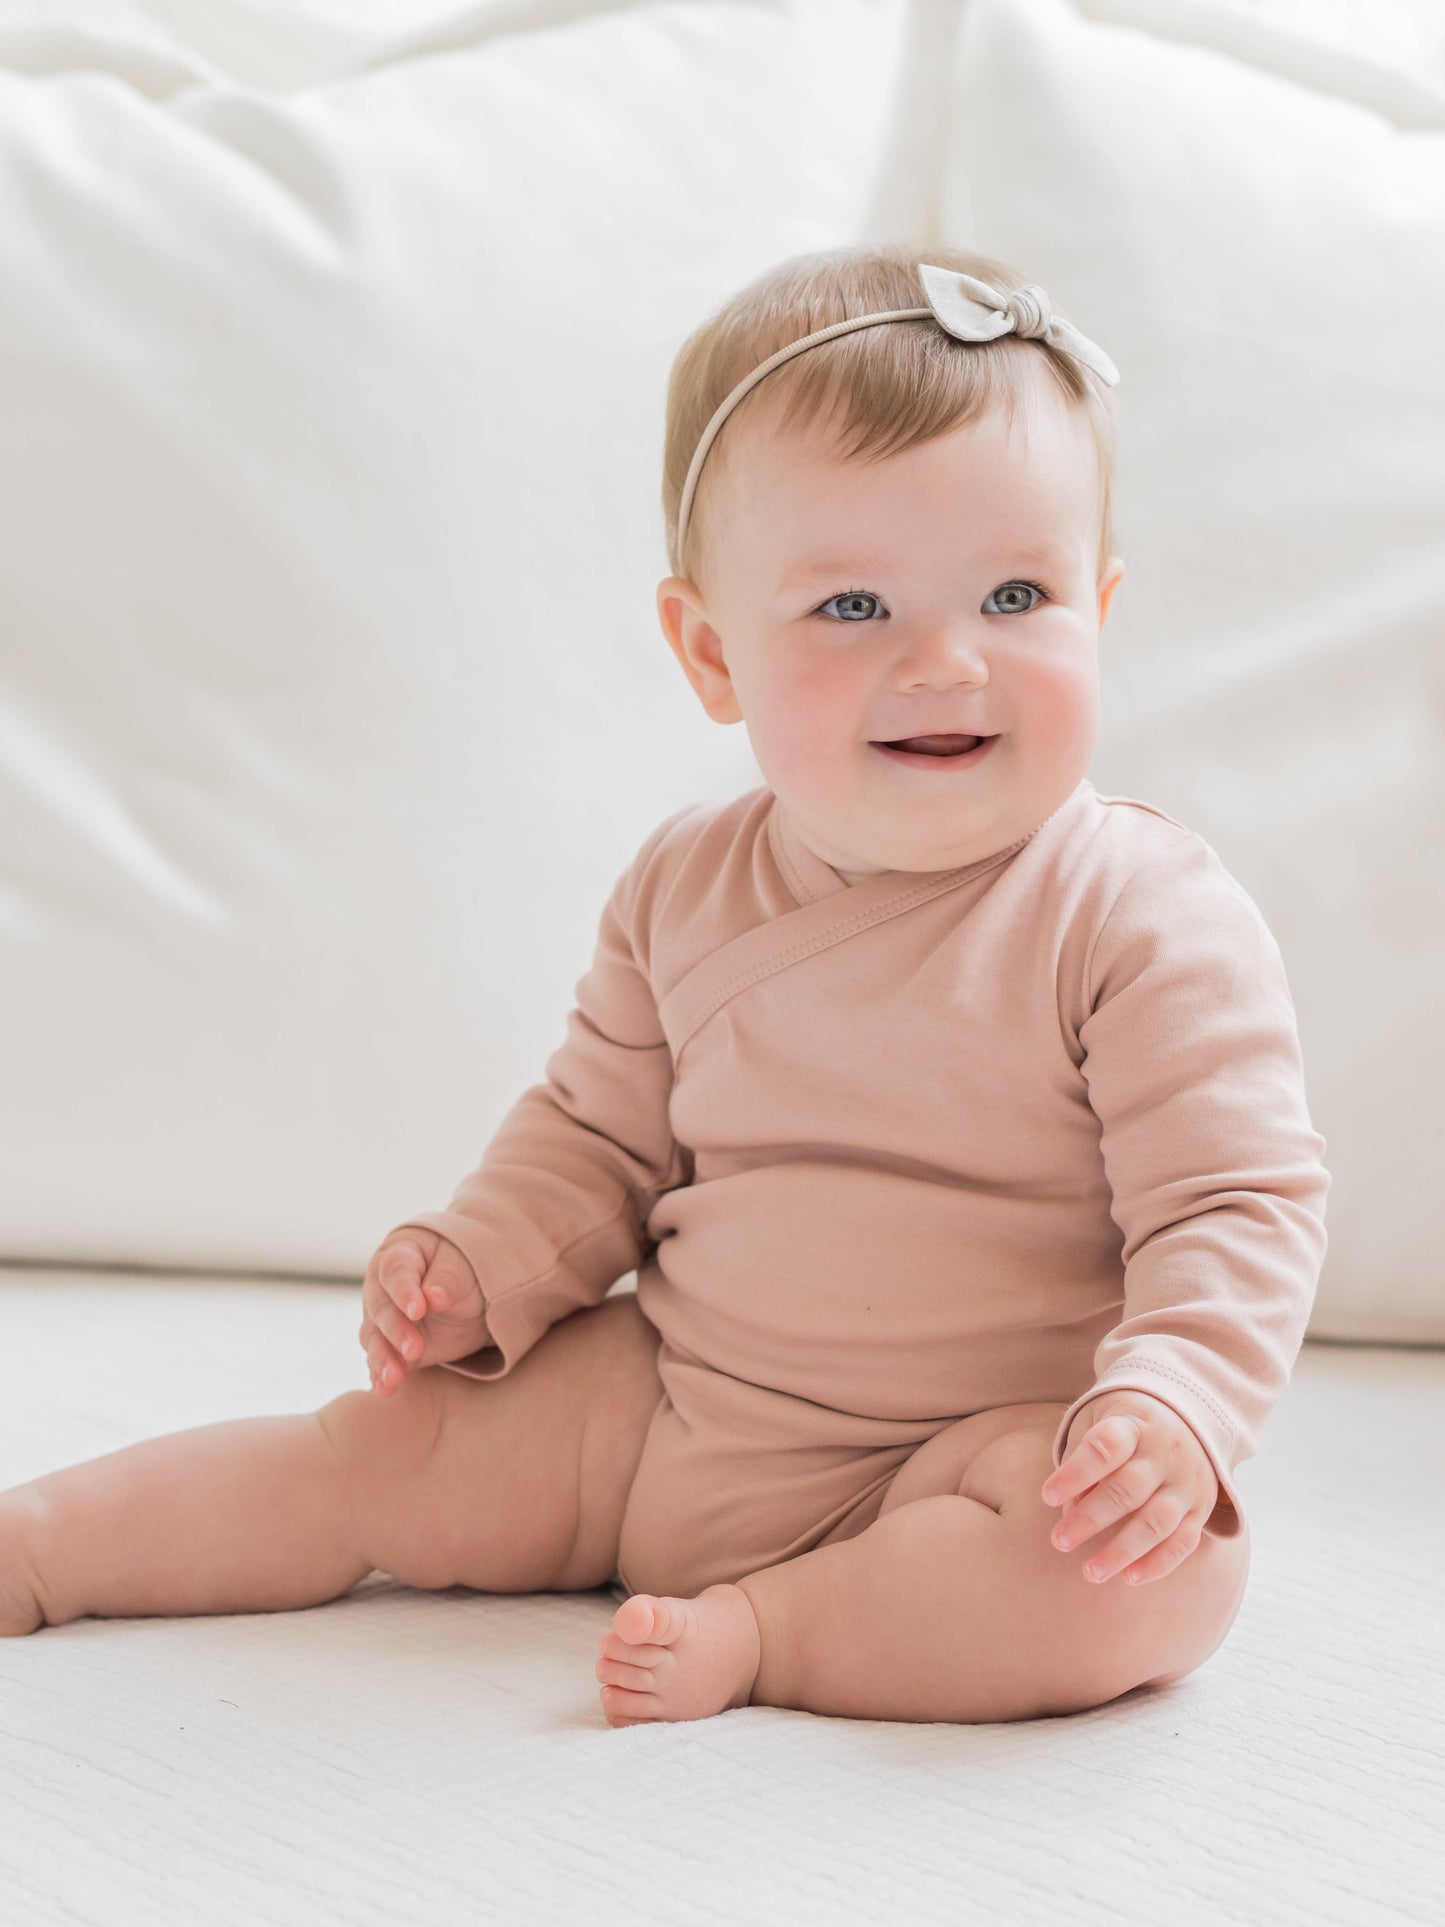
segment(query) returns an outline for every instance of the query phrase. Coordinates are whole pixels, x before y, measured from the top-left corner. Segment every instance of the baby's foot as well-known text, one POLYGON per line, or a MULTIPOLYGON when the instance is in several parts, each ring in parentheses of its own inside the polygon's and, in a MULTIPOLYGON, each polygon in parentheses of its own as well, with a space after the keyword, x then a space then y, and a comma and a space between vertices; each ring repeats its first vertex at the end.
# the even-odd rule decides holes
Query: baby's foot
POLYGON ((758 1626, 749 1598, 738 1586, 713 1584, 693 1599, 635 1594, 618 1607, 611 1629, 600 1636, 596 1672, 604 1715, 611 1727, 656 1721, 694 1720, 748 1705, 762 1654, 758 1626))
POLYGON ((31 1634, 47 1623, 37 1588, 32 1579, 29 1553, 28 1508, 23 1500, 13 1491, 0 1496, 0 1638, 31 1634))

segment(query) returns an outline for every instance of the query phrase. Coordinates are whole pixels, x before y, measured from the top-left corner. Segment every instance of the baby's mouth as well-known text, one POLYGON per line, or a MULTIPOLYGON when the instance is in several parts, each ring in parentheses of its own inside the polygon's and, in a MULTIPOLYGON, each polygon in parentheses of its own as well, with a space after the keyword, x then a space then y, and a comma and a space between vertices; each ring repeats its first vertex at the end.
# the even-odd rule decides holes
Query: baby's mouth
POLYGON ((948 734, 924 736, 882 742, 880 746, 918 753, 942 756, 961 754, 976 747, 979 743, 988 739, 975 735, 948 734))

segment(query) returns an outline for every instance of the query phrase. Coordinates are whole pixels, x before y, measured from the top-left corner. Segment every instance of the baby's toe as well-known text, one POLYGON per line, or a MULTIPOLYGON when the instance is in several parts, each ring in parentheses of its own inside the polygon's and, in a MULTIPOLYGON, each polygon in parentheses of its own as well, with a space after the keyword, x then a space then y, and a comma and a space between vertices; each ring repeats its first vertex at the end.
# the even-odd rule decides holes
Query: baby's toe
POLYGON ((613 1628, 622 1639, 633 1645, 651 1643, 663 1646, 672 1646, 682 1639, 695 1623, 690 1601, 676 1598, 635 1594, 622 1604, 614 1615, 613 1628))
POLYGON ((610 1632, 613 1641, 627 1645, 650 1643, 653 1625, 653 1602, 645 1595, 633 1595, 614 1611, 610 1632))
POLYGON ((600 1689, 599 1696, 603 1713, 609 1727, 617 1728, 640 1723, 655 1723, 662 1717, 660 1705, 656 1695, 604 1684, 600 1689))
POLYGON ((644 1692, 654 1690, 656 1682, 652 1668, 646 1664, 604 1653, 593 1670, 599 1683, 644 1692))

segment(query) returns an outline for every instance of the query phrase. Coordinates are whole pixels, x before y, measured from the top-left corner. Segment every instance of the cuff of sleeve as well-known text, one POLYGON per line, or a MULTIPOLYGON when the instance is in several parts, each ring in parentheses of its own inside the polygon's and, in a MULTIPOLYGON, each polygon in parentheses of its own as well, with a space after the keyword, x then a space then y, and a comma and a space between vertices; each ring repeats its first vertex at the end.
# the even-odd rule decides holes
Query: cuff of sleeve
POLYGON ((1067 1435, 1079 1411, 1092 1400, 1113 1392, 1132 1390, 1148 1394, 1171 1408, 1192 1430, 1206 1454, 1219 1482, 1218 1499, 1202 1530, 1213 1537, 1233 1538, 1243 1530, 1244 1505, 1228 1458, 1234 1435, 1231 1429, 1222 1428, 1209 1403, 1171 1370, 1152 1369, 1147 1361, 1135 1360, 1120 1364, 1114 1372, 1095 1382, 1066 1409, 1057 1427, 1051 1454, 1055 1471, 1062 1462, 1067 1435))

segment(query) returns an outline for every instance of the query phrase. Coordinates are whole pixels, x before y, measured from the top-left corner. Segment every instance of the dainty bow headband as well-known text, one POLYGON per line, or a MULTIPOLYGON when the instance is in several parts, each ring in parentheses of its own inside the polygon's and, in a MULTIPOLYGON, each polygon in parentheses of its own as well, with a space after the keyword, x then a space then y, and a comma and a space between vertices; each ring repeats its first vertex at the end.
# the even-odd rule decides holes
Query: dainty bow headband
POLYGON ((677 551, 681 555, 688 519, 700 472, 713 441, 730 412, 747 392, 773 368, 805 349, 852 330, 894 320, 934 318, 957 339, 973 342, 989 341, 1011 330, 1026 338, 1037 338, 1085 363, 1109 385, 1118 383, 1119 371, 1105 352, 1064 318, 1053 315, 1047 292, 1032 283, 1004 295, 981 279, 925 262, 917 267, 929 305, 847 319, 810 333, 776 351, 738 384, 716 409, 694 452, 681 498, 677 536, 677 551))

